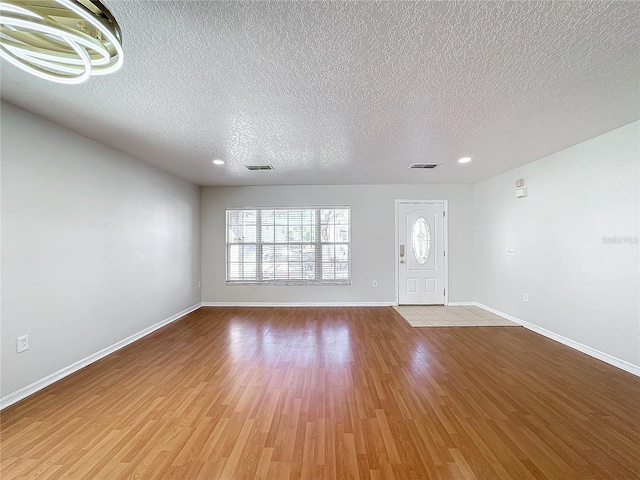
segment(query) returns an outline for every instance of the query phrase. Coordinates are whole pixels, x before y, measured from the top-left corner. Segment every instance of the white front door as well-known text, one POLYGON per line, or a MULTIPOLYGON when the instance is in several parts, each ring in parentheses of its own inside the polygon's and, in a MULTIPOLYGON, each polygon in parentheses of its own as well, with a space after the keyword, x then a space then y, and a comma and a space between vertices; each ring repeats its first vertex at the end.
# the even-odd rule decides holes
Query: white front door
POLYGON ((398 236, 399 244, 397 249, 398 257, 398 303, 402 305, 418 305, 422 304, 441 305, 445 304, 445 284, 444 203, 398 203, 398 236))

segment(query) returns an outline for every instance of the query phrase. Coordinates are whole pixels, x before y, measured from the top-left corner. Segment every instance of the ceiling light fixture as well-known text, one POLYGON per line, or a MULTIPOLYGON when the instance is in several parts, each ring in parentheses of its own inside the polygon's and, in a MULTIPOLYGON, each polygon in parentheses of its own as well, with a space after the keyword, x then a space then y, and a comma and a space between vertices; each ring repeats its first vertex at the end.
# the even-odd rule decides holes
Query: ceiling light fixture
POLYGON ((463 164, 471 162, 472 159, 469 157, 463 157, 458 160, 459 163, 463 164))
POLYGON ((223 160, 219 159, 215 159, 211 162, 215 165, 223 165, 226 163, 223 160))
POLYGON ((0 56, 21 69, 46 80, 66 84, 76 84, 84 82, 92 75, 105 75, 116 71, 122 66, 124 53, 122 47, 121 31, 115 19, 102 3, 96 0, 3 0, 0 4, 0 56))

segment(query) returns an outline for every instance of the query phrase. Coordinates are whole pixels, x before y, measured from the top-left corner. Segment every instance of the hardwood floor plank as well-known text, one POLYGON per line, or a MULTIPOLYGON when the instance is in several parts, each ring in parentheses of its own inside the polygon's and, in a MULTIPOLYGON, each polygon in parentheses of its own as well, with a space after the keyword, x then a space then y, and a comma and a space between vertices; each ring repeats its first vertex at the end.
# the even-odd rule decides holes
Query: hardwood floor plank
POLYGON ((428 479, 433 480, 484 479, 637 479, 640 464, 640 379, 519 327, 456 327, 413 329, 392 308, 262 308, 210 307, 201 309, 66 378, 0 413, 0 476, 4 479, 233 479, 428 479))
POLYGON ((215 461, 220 458, 222 449, 221 444, 222 444, 229 420, 228 418, 220 418, 216 420, 210 417, 210 422, 212 429, 210 435, 206 438, 202 448, 196 457, 196 461, 206 462, 207 461, 215 461))

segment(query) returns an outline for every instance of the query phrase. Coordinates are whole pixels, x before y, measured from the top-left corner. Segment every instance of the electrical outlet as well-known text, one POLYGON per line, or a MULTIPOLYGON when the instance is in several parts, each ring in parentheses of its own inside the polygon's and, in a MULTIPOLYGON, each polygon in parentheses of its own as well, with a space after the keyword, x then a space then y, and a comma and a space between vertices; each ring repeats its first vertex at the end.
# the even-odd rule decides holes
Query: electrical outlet
POLYGON ((23 335, 25 336, 18 337, 16 341, 16 352, 19 353, 23 352, 29 349, 29 340, 28 335, 23 335))
POLYGON ((524 293, 523 299, 525 302, 529 302, 529 297, 528 293, 524 293))
POLYGON ((377 280, 373 280, 372 285, 373 287, 377 287, 378 285, 378 284, 377 280))

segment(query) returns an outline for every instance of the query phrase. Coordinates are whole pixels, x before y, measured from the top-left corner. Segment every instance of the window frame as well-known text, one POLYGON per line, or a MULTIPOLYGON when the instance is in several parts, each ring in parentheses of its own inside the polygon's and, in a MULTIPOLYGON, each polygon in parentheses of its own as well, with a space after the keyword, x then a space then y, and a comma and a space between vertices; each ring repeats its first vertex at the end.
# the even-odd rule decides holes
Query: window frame
MULTIPOLYGON (((270 286, 321 285, 344 286, 352 284, 352 252, 351 205, 291 205, 281 206, 225 207, 225 285, 230 286, 270 286), (331 245, 347 245, 347 279, 284 279, 280 278, 262 279, 263 247, 265 246, 282 246, 299 245, 303 246, 313 245, 315 249, 314 270, 316 276, 322 273, 322 246, 331 245), (260 221, 262 212, 270 210, 315 210, 314 241, 310 242, 274 242, 263 242, 258 231, 263 225, 260 221), (230 249, 231 245, 256 245, 256 280, 230 280, 230 249), (348 222, 347 226, 348 242, 322 242, 320 229, 321 225, 320 211, 325 209, 336 210, 348 210, 348 222), (256 211, 256 242, 230 242, 229 234, 230 228, 229 215, 230 211, 256 211)), ((334 258, 333 264, 343 263, 334 258)))

